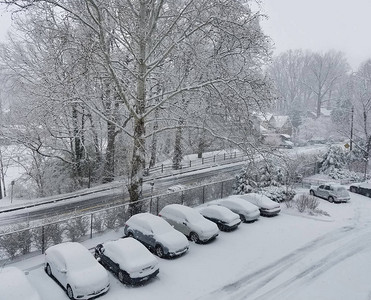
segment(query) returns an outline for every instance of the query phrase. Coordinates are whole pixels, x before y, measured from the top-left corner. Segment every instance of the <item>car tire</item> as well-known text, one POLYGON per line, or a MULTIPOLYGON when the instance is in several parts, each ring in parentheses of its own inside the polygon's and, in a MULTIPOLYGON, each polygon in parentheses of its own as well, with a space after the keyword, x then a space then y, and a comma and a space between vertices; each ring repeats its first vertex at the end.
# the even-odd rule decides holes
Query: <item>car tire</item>
POLYGON ((332 203, 334 202, 334 198, 331 196, 329 196, 328 199, 329 202, 332 203))
POLYGON ((125 279, 125 277, 124 273, 120 270, 117 275, 118 278, 121 283, 124 283, 125 279))
POLYGON ((244 215, 241 214, 239 215, 242 222, 245 223, 246 221, 246 219, 244 215))
POLYGON ((134 237, 133 233, 130 231, 129 231, 127 235, 127 237, 134 237))
POLYGON ((69 299, 73 300, 75 299, 73 293, 71 286, 68 284, 67 287, 67 295, 69 298, 69 299))
POLYGON ((198 233, 192 232, 190 234, 190 240, 196 243, 199 243, 200 239, 199 241, 199 236, 196 234, 198 233))
POLYGON ((48 276, 50 277, 54 276, 52 274, 51 268, 49 264, 47 264, 45 270, 48 276))
POLYGON ((225 226, 221 224, 217 224, 218 227, 220 231, 226 231, 226 230, 225 226))
POLYGON ((313 190, 310 190, 310 195, 315 196, 315 194, 313 190))
POLYGON ((155 250, 156 255, 161 258, 165 257, 164 256, 164 251, 162 246, 160 245, 156 245, 155 250))
POLYGON ((356 193, 356 188, 352 186, 350 188, 350 192, 356 193))

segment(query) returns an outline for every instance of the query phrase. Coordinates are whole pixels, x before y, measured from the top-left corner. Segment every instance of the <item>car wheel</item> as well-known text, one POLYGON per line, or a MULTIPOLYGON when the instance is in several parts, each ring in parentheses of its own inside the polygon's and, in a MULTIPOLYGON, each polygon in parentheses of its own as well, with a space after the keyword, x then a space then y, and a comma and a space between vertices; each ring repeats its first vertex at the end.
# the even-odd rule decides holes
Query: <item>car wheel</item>
POLYGON ((120 282, 123 283, 125 282, 125 274, 120 270, 117 275, 120 282))
POLYGON ((132 232, 128 232, 127 236, 130 237, 134 237, 132 232))
POLYGON ((310 190, 310 195, 315 196, 315 194, 313 190, 310 190))
POLYGON ((71 287, 69 286, 71 285, 67 285, 67 294, 70 299, 74 300, 73 292, 71 287))
POLYGON ((328 199, 329 202, 332 203, 334 202, 334 198, 331 196, 329 196, 328 199))
POLYGON ((352 186, 350 188, 350 192, 354 192, 355 193, 356 192, 356 188, 352 186))
POLYGON ((158 257, 162 258, 164 256, 164 252, 162 246, 158 245, 155 247, 155 252, 158 257))
POLYGON ((199 241, 199 235, 198 237, 197 233, 193 232, 191 232, 190 236, 190 240, 196 243, 200 242, 199 241))
POLYGON ((239 215, 242 222, 246 222, 246 219, 244 215, 241 214, 239 215))
POLYGON ((46 272, 49 277, 52 277, 52 273, 51 268, 49 264, 47 264, 46 267, 46 272))
POLYGON ((226 230, 224 226, 224 225, 221 224, 217 224, 217 225, 219 229, 219 230, 224 231, 226 230))

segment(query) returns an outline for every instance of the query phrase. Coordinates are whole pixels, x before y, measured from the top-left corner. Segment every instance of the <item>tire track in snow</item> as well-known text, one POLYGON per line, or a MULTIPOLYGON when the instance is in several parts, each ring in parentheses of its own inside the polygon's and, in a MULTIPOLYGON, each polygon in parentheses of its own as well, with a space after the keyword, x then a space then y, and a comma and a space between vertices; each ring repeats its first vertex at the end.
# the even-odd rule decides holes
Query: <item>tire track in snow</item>
POLYGON ((238 280, 214 291, 209 294, 199 298, 200 299, 223 299, 220 297, 224 294, 226 299, 235 299, 237 298, 230 296, 239 290, 243 291, 244 296, 240 299, 246 299, 247 296, 257 291, 265 286, 280 275, 283 272, 287 270, 295 264, 299 262, 313 251, 323 248, 340 241, 345 238, 348 237, 350 232, 354 231, 358 227, 350 226, 346 226, 325 234, 308 243, 302 247, 288 254, 276 261, 257 271, 250 273, 238 280))
MULTIPOLYGON (((361 252, 366 249, 371 249, 371 235, 369 231, 359 236, 342 245, 337 249, 316 261, 313 265, 303 270, 299 273, 291 277, 267 292, 253 299, 259 300, 266 299, 280 299, 280 295, 284 294, 287 290, 295 288, 297 286, 301 286, 319 276, 345 260, 361 252)), ((232 299, 245 299, 251 293, 247 294, 244 290, 242 297, 238 296, 232 299)))

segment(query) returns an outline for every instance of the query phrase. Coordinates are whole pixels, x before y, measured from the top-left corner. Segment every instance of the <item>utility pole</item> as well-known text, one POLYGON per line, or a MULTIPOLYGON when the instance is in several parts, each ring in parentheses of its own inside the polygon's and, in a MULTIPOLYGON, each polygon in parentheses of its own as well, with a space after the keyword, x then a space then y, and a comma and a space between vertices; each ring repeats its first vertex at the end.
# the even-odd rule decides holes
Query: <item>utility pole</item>
POLYGON ((354 113, 354 106, 352 106, 351 113, 351 124, 350 139, 350 145, 349 150, 352 151, 353 141, 353 129, 354 113))

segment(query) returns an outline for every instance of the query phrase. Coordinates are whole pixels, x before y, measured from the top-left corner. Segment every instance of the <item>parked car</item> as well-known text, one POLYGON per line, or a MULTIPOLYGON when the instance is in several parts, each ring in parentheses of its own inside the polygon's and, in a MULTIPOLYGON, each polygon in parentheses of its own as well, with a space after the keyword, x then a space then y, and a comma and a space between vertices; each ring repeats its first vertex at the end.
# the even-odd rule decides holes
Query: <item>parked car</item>
POLYGON ((259 219, 260 213, 259 209, 256 205, 249 203, 249 202, 242 199, 238 196, 236 195, 232 195, 234 196, 229 196, 228 198, 222 199, 216 202, 217 205, 220 205, 225 207, 229 209, 240 216, 242 222, 253 222, 259 219))
POLYGON ((363 195, 367 197, 371 197, 371 184, 369 183, 362 183, 360 184, 352 184, 349 189, 351 191, 349 192, 357 193, 363 195))
POLYGON ((26 277, 25 273, 21 270, 15 267, 6 267, 2 269, 0 267, 0 299, 8 300, 41 300, 41 299, 37 291, 30 283, 26 277))
POLYGON ((348 192, 344 186, 338 184, 332 183, 327 183, 317 186, 312 186, 310 189, 310 194, 314 196, 320 197, 327 200, 332 203, 332 202, 336 202, 340 203, 343 202, 347 202, 350 200, 350 196, 348 192))
POLYGON ((172 193, 179 192, 186 189, 187 188, 186 186, 181 184, 177 184, 177 185, 170 186, 167 190, 167 193, 172 193))
POLYGON ((262 216, 274 216, 278 214, 281 210, 280 204, 276 202, 271 200, 271 199, 264 195, 255 193, 247 193, 249 194, 239 195, 240 198, 250 202, 258 207, 262 216))
POLYGON ((171 204, 166 206, 160 211, 159 216, 163 218, 171 225, 177 230, 181 232, 185 235, 192 241, 199 243, 205 243, 217 237, 219 232, 219 230, 216 224, 206 219, 198 212, 194 209, 189 207, 177 204, 171 204))
POLYGON ((49 247, 45 252, 45 270, 48 275, 58 281, 61 286, 66 290, 67 294, 70 299, 89 299, 103 294, 108 291, 110 286, 108 273, 94 258, 87 248, 80 244, 75 242, 67 242, 49 247))
POLYGON ((222 231, 231 231, 237 228, 241 222, 240 216, 237 214, 232 212, 232 211, 225 207, 216 205, 209 205, 211 206, 202 207, 198 209, 202 216, 211 221, 217 224, 218 228, 222 231))
POLYGON ((189 243, 187 239, 183 234, 176 230, 166 221, 160 217, 149 213, 141 213, 134 215, 125 223, 124 230, 124 235, 133 237, 142 243, 159 257, 173 257, 183 255, 189 248, 189 243))
POLYGON ((108 270, 117 276, 120 282, 133 285, 145 282, 156 276, 159 272, 159 266, 156 257, 142 244, 133 238, 129 237, 121 239, 107 242, 103 244, 98 244, 95 249, 95 258, 108 270))

